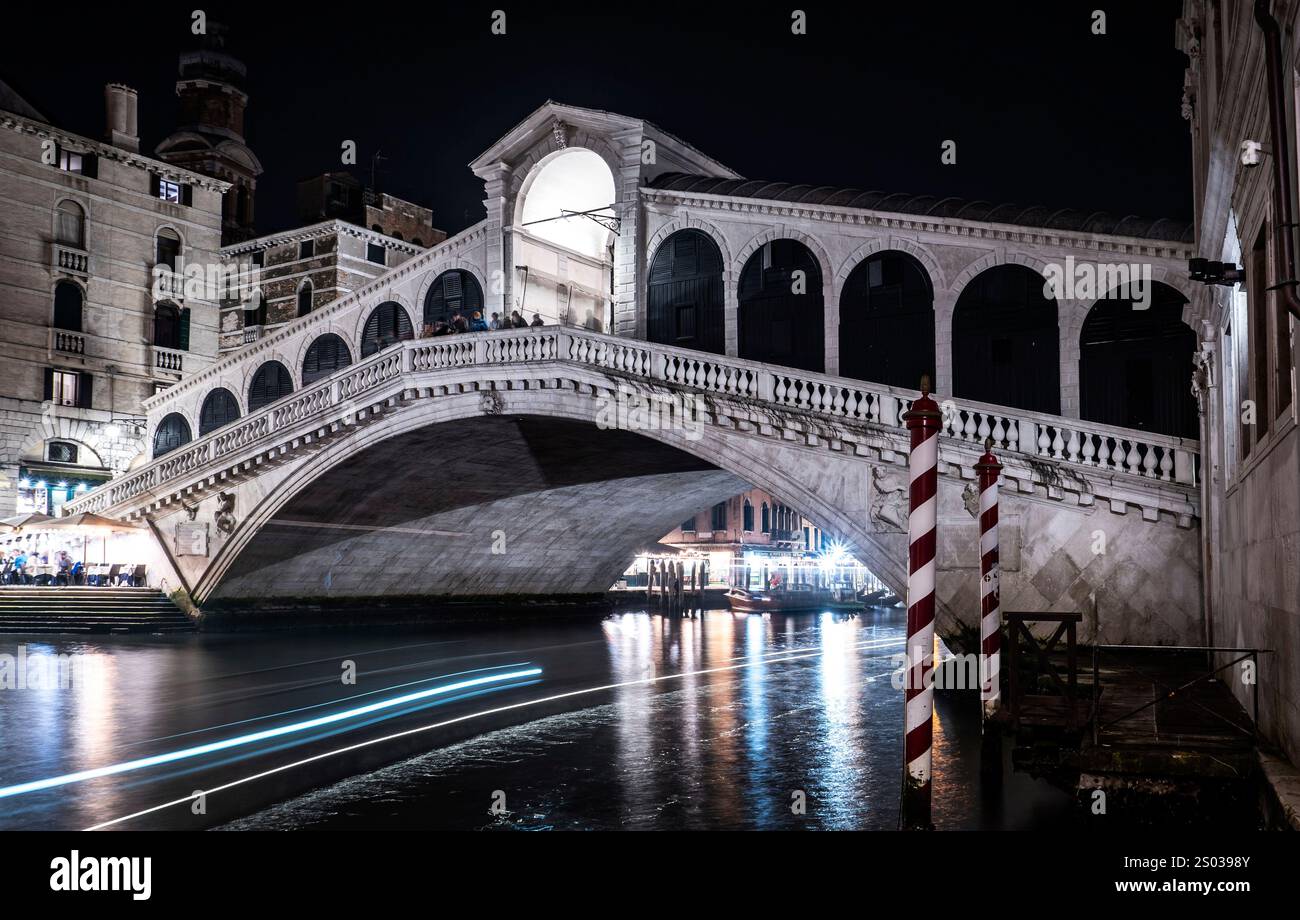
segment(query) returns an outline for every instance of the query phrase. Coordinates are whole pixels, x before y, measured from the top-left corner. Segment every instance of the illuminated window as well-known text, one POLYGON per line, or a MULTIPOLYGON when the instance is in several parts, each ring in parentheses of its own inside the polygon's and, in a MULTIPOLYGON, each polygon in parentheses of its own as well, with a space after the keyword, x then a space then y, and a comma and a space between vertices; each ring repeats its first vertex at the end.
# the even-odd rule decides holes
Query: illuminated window
POLYGON ((79 377, 77 373, 57 370, 52 372, 51 378, 52 382, 52 391, 51 398, 57 405, 72 406, 78 405, 78 389, 79 377))

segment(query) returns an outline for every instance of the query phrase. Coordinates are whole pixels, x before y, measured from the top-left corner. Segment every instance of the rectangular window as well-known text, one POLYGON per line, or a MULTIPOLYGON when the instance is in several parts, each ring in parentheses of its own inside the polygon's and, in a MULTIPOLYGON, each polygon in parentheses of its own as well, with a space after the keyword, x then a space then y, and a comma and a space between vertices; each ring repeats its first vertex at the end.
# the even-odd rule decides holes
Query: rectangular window
POLYGON ((367 243, 367 261, 384 266, 386 263, 386 250, 382 245, 374 243, 367 243))
POLYGON ((727 507, 726 502, 722 502, 713 506, 711 514, 713 531, 725 531, 727 527, 727 507))
POLYGON ((1255 412, 1256 443, 1267 435, 1271 418, 1270 399, 1271 368, 1269 362, 1269 325, 1267 262, 1267 223, 1261 227, 1251 254, 1250 273, 1250 322, 1251 358, 1255 412))
POLYGON ((174 182, 159 178, 157 185, 157 196, 161 200, 177 204, 182 203, 182 194, 180 185, 174 182))
POLYGON ((80 174, 83 172, 83 161, 82 154, 59 148, 58 152, 59 158, 59 167, 61 171, 80 174))
POLYGON ((308 239, 300 242, 299 247, 299 259, 304 259, 314 257, 314 240, 308 239))
POLYGON ((52 374, 52 392, 51 397, 56 404, 67 406, 78 406, 78 374, 74 372, 61 371, 55 370, 52 374))
POLYGON ((696 531, 696 520, 694 516, 682 523, 680 530, 684 533, 692 533, 696 531))

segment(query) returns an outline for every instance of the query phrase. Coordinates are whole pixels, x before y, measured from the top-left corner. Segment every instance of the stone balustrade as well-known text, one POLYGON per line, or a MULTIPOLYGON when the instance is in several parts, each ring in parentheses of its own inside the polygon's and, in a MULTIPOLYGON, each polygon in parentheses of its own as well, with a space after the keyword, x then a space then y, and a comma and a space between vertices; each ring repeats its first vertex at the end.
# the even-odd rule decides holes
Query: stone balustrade
MULTIPOLYGON (((349 409, 376 394, 395 399, 408 389, 437 382, 439 375, 473 367, 498 367, 532 371, 550 365, 592 369, 642 385, 657 386, 729 400, 738 406, 848 426, 864 426, 893 440, 898 451, 906 450, 906 434, 901 419, 917 392, 562 327, 551 326, 403 341, 166 455, 142 468, 67 505, 69 511, 128 513, 130 503, 210 466, 229 463, 280 438, 341 422, 349 409)), ((1046 464, 1084 476, 1120 477, 1131 491, 1168 483, 1193 490, 1197 485, 1199 450, 1196 442, 972 402, 941 399, 944 415, 943 438, 978 451, 989 438, 1000 452, 1017 456, 1022 464, 1046 464)), ((180 406, 163 395, 155 418, 180 406)), ((193 401, 202 395, 192 389, 183 398, 193 401)))

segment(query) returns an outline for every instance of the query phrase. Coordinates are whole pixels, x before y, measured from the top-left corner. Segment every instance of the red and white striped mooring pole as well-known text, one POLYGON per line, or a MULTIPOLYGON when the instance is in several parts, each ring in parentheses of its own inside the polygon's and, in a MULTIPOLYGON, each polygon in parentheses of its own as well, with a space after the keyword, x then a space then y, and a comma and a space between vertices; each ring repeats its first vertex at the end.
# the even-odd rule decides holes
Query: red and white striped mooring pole
POLYGON ((902 417, 910 433, 909 478, 909 573, 907 589, 907 678, 905 686, 905 747, 901 824, 905 829, 931 829, 931 782, 935 593, 936 580, 938 435, 942 416, 938 405, 929 397, 930 381, 928 374, 921 381, 921 396, 902 417))
POLYGON ((981 571, 980 665, 981 699, 985 724, 997 712, 1000 694, 1000 616, 999 593, 1000 586, 998 520, 998 481, 1002 466, 992 451, 992 439, 985 442, 986 451, 975 465, 979 482, 980 567, 981 571))

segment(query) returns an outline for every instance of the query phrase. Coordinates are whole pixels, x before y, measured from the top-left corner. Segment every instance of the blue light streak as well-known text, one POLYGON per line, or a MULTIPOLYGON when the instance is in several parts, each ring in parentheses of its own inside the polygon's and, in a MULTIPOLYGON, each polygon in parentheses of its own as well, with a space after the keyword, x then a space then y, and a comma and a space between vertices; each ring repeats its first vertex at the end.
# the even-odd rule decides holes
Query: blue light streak
POLYGON ((0 788, 0 799, 166 764, 290 734, 309 730, 364 715, 406 705, 413 702, 489 684, 538 676, 543 670, 535 667, 516 671, 473 678, 412 693, 304 721, 234 737, 189 748, 102 767, 0 788))

